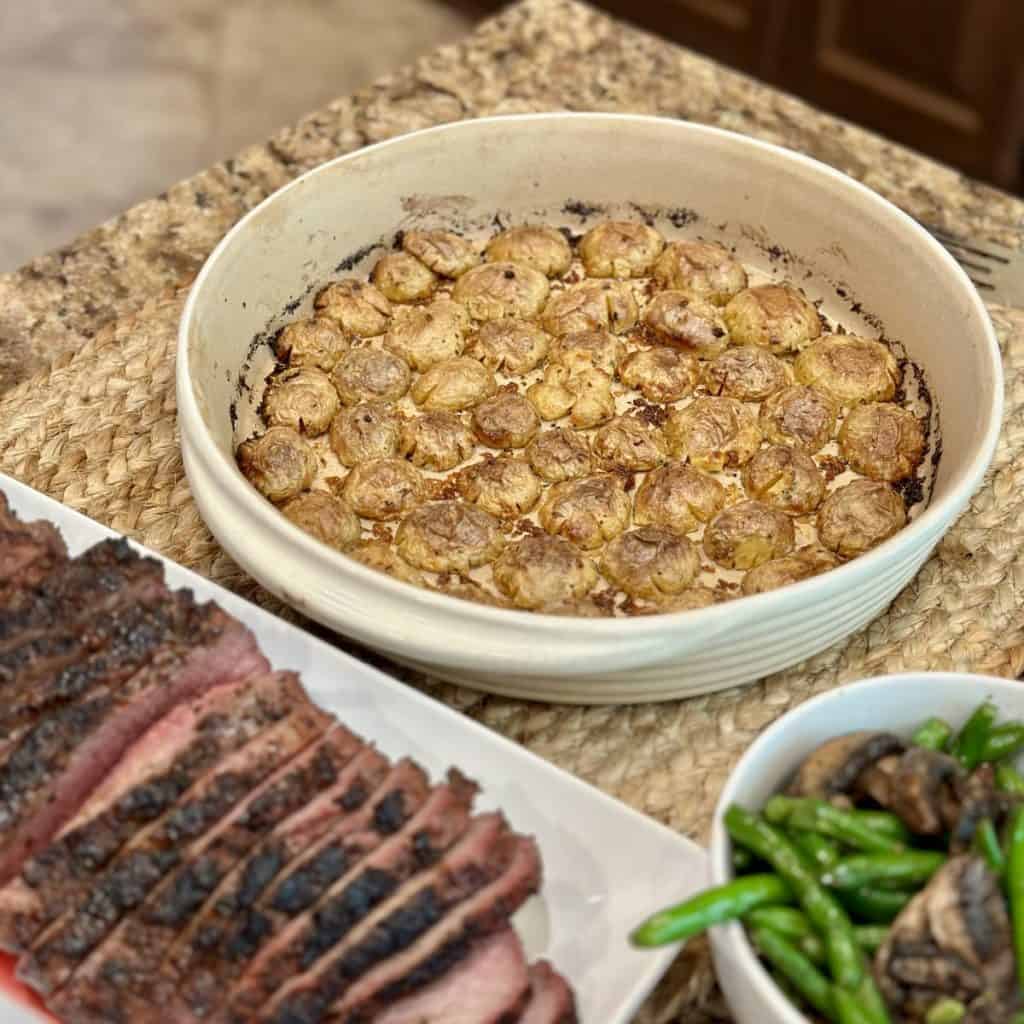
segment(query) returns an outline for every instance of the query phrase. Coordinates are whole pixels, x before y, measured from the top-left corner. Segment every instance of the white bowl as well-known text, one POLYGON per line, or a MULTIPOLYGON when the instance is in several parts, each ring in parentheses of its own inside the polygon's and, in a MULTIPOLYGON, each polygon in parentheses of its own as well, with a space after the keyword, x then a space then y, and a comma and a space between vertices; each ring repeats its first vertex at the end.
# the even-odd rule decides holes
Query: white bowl
MULTIPOLYGON (((710 850, 712 886, 722 885, 732 879, 732 845, 722 819, 729 806, 736 803, 750 810, 760 810, 772 795, 784 788, 803 759, 822 742, 840 734, 865 729, 884 730, 907 736, 930 717, 939 716, 958 729, 983 700, 990 698, 999 709, 1000 719, 1024 717, 1024 683, 1000 678, 954 673, 915 673, 880 677, 840 687, 810 700, 774 723, 746 752, 724 786, 714 818, 710 850)), ((757 957, 742 926, 736 923, 712 928, 710 935, 717 977, 739 1024, 806 1024, 806 1017, 783 995, 757 957)))
POLYGON ((194 284, 180 327, 177 388, 183 456, 194 496, 209 527, 228 553, 264 586, 314 619, 394 657, 480 689, 532 699, 587 703, 668 699, 745 683, 802 660, 853 632, 882 611, 920 567, 976 489, 994 453, 1002 410, 1002 374, 997 342, 978 294, 956 263, 919 225, 879 196, 835 170, 800 155, 734 134, 683 122, 634 116, 553 114, 463 122, 404 136, 323 165, 276 193, 242 220, 216 248, 194 284), (940 412, 943 450, 930 506, 899 534, 870 553, 820 577, 781 590, 696 611, 618 620, 574 619, 494 609, 414 588, 329 550, 288 522, 243 479, 232 453, 253 422, 245 385, 258 389, 272 362, 268 347, 253 343, 343 266, 365 273, 368 247, 390 243, 397 228, 488 224, 497 212, 505 223, 539 220, 580 225, 576 200, 635 215, 634 203, 659 213, 659 225, 669 237, 709 237, 735 245, 741 260, 766 269, 778 259, 829 315, 873 335, 879 321, 925 370, 940 412))

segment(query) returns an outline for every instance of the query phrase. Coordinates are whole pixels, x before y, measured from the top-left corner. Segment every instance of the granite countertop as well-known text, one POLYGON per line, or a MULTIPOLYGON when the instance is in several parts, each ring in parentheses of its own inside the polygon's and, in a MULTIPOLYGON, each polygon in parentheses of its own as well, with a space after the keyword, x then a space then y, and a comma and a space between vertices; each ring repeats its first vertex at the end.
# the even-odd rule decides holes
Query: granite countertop
MULTIPOLYGON (((474 116, 556 110, 635 112, 693 119, 808 152, 864 182, 923 221, 978 240, 987 238, 1019 249, 1024 241, 1024 203, 695 54, 622 25, 574 0, 522 0, 460 43, 439 50, 178 185, 0 280, 0 456, 1 469, 251 598, 267 601, 206 532, 188 491, 176 436, 173 373, 174 334, 185 287, 224 233, 249 209, 297 175, 333 157, 411 130, 474 116), (49 369, 25 388, 13 386, 49 369)), ((991 475, 967 515, 888 614, 845 644, 744 691, 659 706, 574 708, 516 703, 403 677, 667 825, 699 837, 727 771, 751 739, 787 708, 844 680, 910 668, 964 669, 1013 676, 1024 670, 1024 623, 1019 622, 1019 580, 1024 578, 1024 545, 1017 542, 1024 511, 1024 311, 990 306, 1008 368, 1008 425, 991 475)), ((637 1018, 638 1024, 697 1023, 729 1019, 715 992, 705 954, 694 944, 637 1018)))
POLYGON ((487 22, 463 42, 442 49, 309 116, 261 145, 256 145, 141 204, 65 246, 0 279, 0 392, 35 373, 57 356, 77 349, 103 326, 138 310, 147 298, 186 284, 227 229, 254 205, 295 176, 332 157, 408 131, 448 121, 486 115, 563 109, 637 112, 689 119, 734 130, 806 152, 858 178, 920 219, 975 238, 989 237, 1017 247, 1024 224, 1024 203, 688 51, 623 25, 574 0, 525 0, 487 22))

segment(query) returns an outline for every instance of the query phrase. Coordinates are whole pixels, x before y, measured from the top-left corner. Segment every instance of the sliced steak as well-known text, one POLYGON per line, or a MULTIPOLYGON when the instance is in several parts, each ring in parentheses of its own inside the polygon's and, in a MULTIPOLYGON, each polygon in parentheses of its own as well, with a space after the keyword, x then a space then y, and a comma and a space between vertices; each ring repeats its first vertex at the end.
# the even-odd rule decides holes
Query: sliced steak
POLYGON ((52 524, 42 521, 24 523, 11 511, 5 497, 0 497, 0 601, 7 595, 34 586, 47 575, 56 564, 67 559, 67 551, 59 532, 52 524))
POLYGON ((93 955, 124 916, 142 905, 165 879, 175 876, 176 868, 192 863, 255 804, 289 769, 292 761, 320 738, 331 723, 330 717, 310 704, 296 711, 219 764, 139 841, 128 845, 102 875, 98 877, 73 909, 59 919, 36 940, 31 956, 23 960, 18 972, 43 994, 54 991, 85 961, 93 955))
MULTIPOLYGON (((565 979, 546 961, 538 961, 529 968, 530 989, 530 998, 525 1010, 519 1019, 518 1024, 578 1024, 578 1018, 573 991, 565 979)), ((386 1014, 380 1019, 379 1024, 399 1024, 386 1014)))
MULTIPOLYGON (((387 933, 377 936, 378 944, 373 951, 378 964, 367 972, 361 963, 352 963, 348 971, 359 970, 358 980, 339 998, 335 998, 326 1015, 312 1018, 335 1024, 352 1024, 356 1021, 372 1020, 388 1005, 427 986, 465 959, 480 939, 507 925, 509 917, 539 888, 542 873, 539 853, 534 840, 508 833, 486 863, 485 878, 494 878, 439 919, 437 924, 420 935, 419 917, 397 919, 387 933), (388 957, 379 957, 380 946, 387 946, 388 957), (411 945, 407 940, 413 933, 421 936, 411 945)), ((339 969, 344 973, 347 956, 313 986, 312 1008, 320 1014, 319 1000, 334 990, 339 969)), ((283 1005, 273 1006, 263 1020, 281 1024, 302 1024, 308 1017, 288 1015, 288 1000, 283 1005)), ((415 909, 411 903, 405 910, 408 916, 415 909)), ((301 1015, 305 1004, 296 1004, 301 1015)), ((309 989, 302 996, 309 998, 309 989)))
MULTIPOLYGON (((531 985, 520 940, 512 929, 506 927, 480 942, 464 960, 416 994, 399 1001, 374 1018, 375 1024, 524 1024, 528 1018, 521 1016, 524 1006, 532 1005, 531 985)), ((561 1024, 556 1017, 538 1017, 533 1024, 561 1024)))
POLYGON ((44 927, 79 901, 96 883, 101 873, 130 839, 140 846, 147 836, 146 829, 161 819, 224 758, 238 750, 295 711, 308 705, 308 699, 296 676, 289 673, 276 673, 220 686, 189 704, 180 705, 154 725, 129 749, 117 767, 55 840, 24 866, 20 876, 0 890, 0 947, 19 952, 28 949, 44 927))
POLYGON ((149 595, 168 594, 163 581, 163 566, 156 559, 140 556, 126 540, 105 540, 72 560, 60 562, 36 585, 15 590, 4 600, 0 597, 0 651, 20 639, 82 618, 100 616, 119 603, 134 599, 148 602, 149 595))
POLYGON ((107 938, 52 1003, 56 1007, 68 1005, 80 1017, 84 1003, 95 1020, 137 1020, 151 1011, 162 961, 170 946, 204 908, 223 881, 269 831, 306 806, 310 794, 332 785, 344 767, 364 744, 341 726, 331 730, 274 776, 270 784, 230 815, 186 861, 161 882, 138 908, 126 915, 112 935, 107 938))
POLYGON ((336 936, 329 917, 323 914, 306 941, 301 967, 306 971, 286 982, 264 1008, 244 1019, 279 1023, 324 1020, 327 1009, 361 980, 372 975, 376 966, 392 962, 443 919, 446 914, 504 872, 515 849, 515 839, 500 814, 479 815, 439 863, 398 886, 390 886, 386 897, 355 926, 336 936))
POLYGON ((177 705, 190 700, 217 685, 266 671, 269 667, 248 630, 213 605, 197 606, 184 636, 164 646, 143 669, 116 690, 62 708, 48 716, 25 735, 0 768, 0 884, 4 884, 76 814, 92 792, 143 732, 177 705))
MULTIPOLYGON (((248 1021, 291 978, 301 974, 324 953, 351 934, 370 913, 399 889, 404 880, 435 863, 467 829, 475 787, 456 774, 447 785, 437 787, 402 830, 363 859, 357 859, 334 883, 322 884, 318 862, 324 862, 330 850, 323 850, 303 867, 291 872, 269 895, 260 907, 275 925, 273 937, 253 959, 231 991, 225 1013, 215 1015, 214 1020, 248 1021)), ((341 852, 347 862, 350 843, 346 843, 341 852)))

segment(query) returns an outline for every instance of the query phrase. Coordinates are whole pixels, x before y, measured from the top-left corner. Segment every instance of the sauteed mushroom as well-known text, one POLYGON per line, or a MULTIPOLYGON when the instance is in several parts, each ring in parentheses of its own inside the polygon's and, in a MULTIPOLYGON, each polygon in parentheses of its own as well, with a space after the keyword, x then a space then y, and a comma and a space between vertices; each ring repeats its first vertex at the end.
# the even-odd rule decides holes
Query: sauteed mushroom
POLYGON ((303 493, 285 503, 280 511, 297 526, 327 545, 339 549, 343 549, 358 541, 361 535, 361 525, 358 518, 350 507, 339 499, 323 491, 303 493))
POLYGON ((601 571, 609 581, 632 596, 657 600, 678 594, 692 583, 700 568, 700 558, 696 547, 686 538, 659 527, 646 526, 622 534, 607 545, 600 565, 601 571))
POLYGON ((691 467, 678 462, 671 462, 648 473, 637 491, 635 502, 635 520, 638 525, 660 525, 680 533, 687 533, 710 521, 726 506, 726 491, 722 484, 713 478, 691 467))
POLYGON ((353 348, 343 356, 333 371, 331 379, 344 405, 354 405, 364 401, 394 402, 401 398, 409 389, 411 372, 405 361, 392 353, 369 347, 353 348))
POLYGON ((718 514, 708 525, 704 533, 703 546, 708 557, 725 568, 747 570, 787 554, 793 549, 795 541, 794 527, 788 515, 758 501, 745 501, 727 508, 718 514))
POLYGON ((820 508, 817 521, 819 536, 823 544, 844 558, 852 558, 883 542, 901 529, 906 524, 906 513, 903 500, 888 484, 862 479, 853 481, 830 494, 820 508))
POLYGON ((592 277, 625 279, 646 276, 665 246, 664 238, 653 228, 638 221, 607 221, 597 225, 585 234, 579 245, 580 254, 587 272, 592 277))
POLYGON ((788 789, 789 795, 827 799, 848 792, 856 786, 863 773, 886 757, 902 754, 906 747, 904 741, 894 734, 882 731, 858 731, 832 738, 819 746, 804 759, 788 789))
POLYGON ((489 456, 464 468, 459 474, 457 484, 462 496, 493 515, 503 518, 517 518, 529 512, 536 504, 541 494, 541 484, 528 463, 522 458, 505 455, 496 458, 489 456))
POLYGON ((376 520, 384 520, 403 516, 421 501, 423 489, 423 481, 418 470, 403 459, 374 459, 356 466, 346 477, 343 487, 343 496, 360 516, 376 520))
POLYGON ((705 367, 704 382, 710 393, 744 401, 759 402, 780 391, 790 383, 790 376, 786 364, 766 350, 757 346, 746 345, 728 349, 705 367))
POLYGON ((592 442, 593 451, 605 469, 632 472, 652 469, 667 460, 668 455, 665 441, 661 431, 635 414, 629 414, 616 417, 597 431, 592 442))
POLYGON ((792 385, 773 394, 762 404, 759 417, 759 424, 767 440, 774 443, 791 445, 809 454, 817 452, 833 438, 839 409, 834 401, 823 393, 802 385, 792 385))
POLYGON ((859 781, 859 788, 879 804, 897 814, 912 832, 921 835, 938 835, 954 825, 959 815, 959 788, 966 775, 959 763, 946 754, 918 747, 913 747, 898 756, 882 757, 864 771, 859 781))
POLYGON ((446 360, 433 366, 416 380, 412 388, 412 396, 417 405, 429 410, 458 411, 469 408, 495 392, 497 386, 492 373, 476 360, 463 356, 446 360))
POLYGON ((814 461, 804 452, 781 445, 775 445, 756 452, 743 468, 742 475, 743 486, 749 497, 762 501, 785 512, 796 515, 812 512, 819 506, 825 495, 826 485, 824 477, 814 461))
POLYGON ((520 394, 503 390, 476 405, 472 413, 472 425, 477 438, 488 447, 502 449, 523 448, 535 437, 540 427, 540 419, 530 402, 520 394))
POLYGON ((504 539, 498 520, 481 508, 458 501, 447 500, 422 506, 409 514, 398 528, 396 539, 399 553, 408 562, 421 570, 466 573, 476 567, 492 562, 504 547, 504 539))
POLYGON ((551 339, 546 333, 534 324, 524 320, 510 318, 483 323, 470 342, 467 353, 478 360, 492 372, 503 372, 507 374, 526 374, 538 367, 547 356, 551 339))
POLYGON ((549 287, 547 279, 541 272, 518 263, 500 262, 483 264, 468 271, 459 278, 452 291, 452 298, 465 306, 472 318, 479 321, 495 320, 507 317, 530 318, 540 313, 548 297, 549 287))
POLYGON ((665 346, 658 346, 629 353, 618 365, 618 377, 625 386, 639 390, 647 401, 655 403, 674 402, 692 393, 699 379, 699 364, 694 355, 688 352, 665 346))
POLYGON ((349 341, 336 323, 324 316, 295 321, 283 327, 275 339, 275 351, 279 358, 286 360, 291 368, 310 367, 328 372, 332 370, 349 346, 349 341))
POLYGON ((813 343, 797 357, 794 368, 797 380, 804 384, 811 385, 828 394, 839 404, 848 406, 863 402, 884 402, 892 399, 900 380, 900 370, 896 359, 888 347, 877 341, 852 335, 829 335, 813 343))
POLYGON ((340 408, 338 393, 329 376, 321 370, 310 367, 285 370, 272 379, 265 395, 263 409, 266 421, 272 426, 288 426, 311 437, 318 436, 326 431, 340 408))
POLYGON ((564 235, 556 229, 542 226, 521 226, 508 229, 495 236, 487 247, 486 256, 490 262, 509 262, 523 265, 536 270, 548 277, 561 277, 569 270, 572 260, 572 250, 564 235))
POLYGON ((403 418, 400 412, 390 405, 376 402, 365 402, 344 409, 335 417, 330 427, 329 440, 332 449, 345 466, 352 467, 371 459, 390 458, 397 454, 403 427, 403 418))
POLYGON ((614 280, 589 280, 578 283, 552 295, 543 311, 542 325, 552 336, 581 331, 608 330, 615 334, 621 334, 635 326, 638 315, 637 302, 628 284, 614 280))
POLYGON ((414 417, 403 423, 398 451, 415 465, 425 469, 441 472, 451 469, 467 459, 476 447, 472 432, 458 415, 444 411, 430 411, 414 417))
POLYGON ((551 534, 564 537, 585 550, 593 550, 625 531, 630 524, 631 504, 621 477, 605 474, 557 483, 549 489, 539 511, 540 524, 551 534))
POLYGON ((452 232, 440 230, 424 231, 411 230, 404 233, 402 241, 403 249, 414 256, 436 274, 450 278, 457 278, 480 262, 480 256, 473 246, 464 238, 452 232))
POLYGON ((525 454, 535 473, 544 480, 555 483, 588 475, 592 472, 593 462, 587 437, 565 428, 556 428, 540 432, 527 447, 525 454))
POLYGON ((270 427, 262 436, 241 443, 237 452, 240 469, 254 487, 270 501, 282 502, 309 488, 315 477, 317 461, 313 448, 296 430, 287 426, 270 427))
POLYGON ((707 472, 720 472, 726 468, 735 468, 744 465, 760 447, 761 432, 750 409, 733 398, 696 398, 687 408, 673 410, 664 429, 671 453, 707 472))
POLYGON ((800 351, 821 334, 821 323, 816 309, 810 304, 799 290, 787 285, 760 285, 741 292, 730 301, 724 312, 724 319, 732 335, 733 342, 742 345, 758 345, 777 353, 800 351))
POLYGON ((464 307, 446 298, 439 298, 426 307, 399 308, 383 341, 385 348, 402 358, 415 370, 425 371, 440 362, 460 355, 465 347, 465 334, 469 324, 469 318, 464 307))
POLYGON ((400 251, 386 254, 376 264, 372 273, 372 282, 389 301, 400 303, 412 302, 429 297, 436 288, 438 281, 437 277, 427 266, 408 252, 400 251))
POLYGON ((385 333, 392 313, 392 307, 383 293, 371 283, 348 279, 329 285, 317 295, 314 306, 319 316, 334 322, 344 331, 363 338, 373 337, 385 333))
POLYGON ((911 476, 921 461, 925 447, 925 436, 917 417, 908 410, 890 403, 870 403, 857 406, 848 415, 839 432, 840 452, 854 471, 876 481, 896 481, 911 476))
POLYGON ((768 561, 746 573, 741 584, 742 592, 746 595, 762 593, 803 580, 822 573, 837 566, 839 562, 833 553, 816 544, 811 544, 799 549, 790 555, 768 561))
POLYGON ((654 279, 661 288, 683 291, 719 306, 725 305, 731 298, 747 286, 747 276, 743 266, 719 243, 679 241, 668 245, 654 267, 654 279))
POLYGON ((711 303, 681 291, 665 291, 656 295, 649 304, 644 315, 644 320, 663 344, 674 345, 703 358, 713 358, 729 346, 729 334, 719 309, 711 303))
POLYGON ((496 587, 519 608, 534 609, 581 601, 593 587, 597 579, 597 572, 592 562, 564 538, 542 535, 531 535, 507 546, 494 564, 493 573, 496 587))

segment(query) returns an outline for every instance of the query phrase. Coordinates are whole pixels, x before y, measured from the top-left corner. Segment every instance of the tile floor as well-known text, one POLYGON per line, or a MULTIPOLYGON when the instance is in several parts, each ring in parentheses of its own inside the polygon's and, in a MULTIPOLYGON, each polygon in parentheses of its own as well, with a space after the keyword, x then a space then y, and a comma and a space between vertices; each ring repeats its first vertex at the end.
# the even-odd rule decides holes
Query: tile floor
POLYGON ((0 271, 9 270, 248 143, 259 141, 281 126, 470 29, 469 20, 438 0, 0 0, 0 271))

